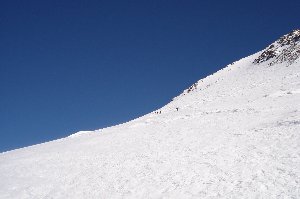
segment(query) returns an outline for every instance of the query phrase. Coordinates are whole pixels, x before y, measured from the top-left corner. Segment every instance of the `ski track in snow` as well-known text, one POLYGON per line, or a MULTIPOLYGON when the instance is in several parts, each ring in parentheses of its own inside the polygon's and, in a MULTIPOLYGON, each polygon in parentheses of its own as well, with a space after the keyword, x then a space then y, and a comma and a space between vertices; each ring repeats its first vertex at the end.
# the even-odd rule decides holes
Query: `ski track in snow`
POLYGON ((256 65, 252 63, 258 53, 233 63, 233 64, 198 82, 197 88, 189 93, 185 92, 160 109, 161 114, 152 113, 120 125, 91 132, 81 132, 62 139, 0 154, 0 198, 192 198, 300 198, 300 64, 296 62, 286 67, 284 63, 271 66, 263 63, 256 65))

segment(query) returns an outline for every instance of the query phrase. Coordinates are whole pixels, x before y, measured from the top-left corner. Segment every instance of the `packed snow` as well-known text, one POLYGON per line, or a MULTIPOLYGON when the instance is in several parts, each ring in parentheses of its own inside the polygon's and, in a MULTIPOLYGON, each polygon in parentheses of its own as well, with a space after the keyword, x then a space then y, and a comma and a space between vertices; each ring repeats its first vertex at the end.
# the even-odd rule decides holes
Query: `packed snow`
POLYGON ((231 64, 214 74, 199 81, 168 104, 160 109, 129 122, 100 130, 77 133, 62 139, 0 154, 0 198, 157 198, 300 198, 300 60, 296 59, 291 63, 285 61, 271 65, 275 58, 258 63, 253 62, 264 52, 262 51, 231 64))

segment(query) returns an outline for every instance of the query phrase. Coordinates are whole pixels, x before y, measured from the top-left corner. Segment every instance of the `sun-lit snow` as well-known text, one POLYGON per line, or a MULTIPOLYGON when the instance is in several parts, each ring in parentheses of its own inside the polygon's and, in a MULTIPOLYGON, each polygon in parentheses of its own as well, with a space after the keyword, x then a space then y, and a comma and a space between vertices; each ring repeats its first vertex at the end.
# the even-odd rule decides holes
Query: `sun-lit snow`
POLYGON ((80 136, 90 134, 88 133, 93 133, 93 131, 81 131, 77 132, 73 134, 72 134, 69 136, 67 137, 75 138, 80 136))
POLYGON ((253 62, 264 52, 262 51, 231 64, 214 74, 198 81, 192 88, 185 91, 168 104, 160 109, 132 121, 105 129, 74 134, 66 138, 0 154, 0 198, 162 198, 300 198, 300 62, 299 58, 291 63, 284 61, 269 65, 277 57, 257 63, 253 62))

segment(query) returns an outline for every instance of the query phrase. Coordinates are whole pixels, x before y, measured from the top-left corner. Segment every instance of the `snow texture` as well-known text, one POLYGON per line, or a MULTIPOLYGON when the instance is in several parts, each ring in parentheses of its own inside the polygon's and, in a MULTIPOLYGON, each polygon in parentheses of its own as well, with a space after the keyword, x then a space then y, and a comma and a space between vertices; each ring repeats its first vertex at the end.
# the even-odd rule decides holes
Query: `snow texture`
MULTIPOLYGON (((77 133, 65 138, 0 154, 0 198, 101 198, 295 198, 300 198, 300 67, 299 58, 271 63, 278 58, 277 54, 269 59, 257 59, 269 48, 233 63, 212 75, 200 80, 168 104, 160 109, 129 122, 108 128, 93 131, 77 133)), ((299 42, 295 45, 285 44, 284 49, 299 47, 299 42)))

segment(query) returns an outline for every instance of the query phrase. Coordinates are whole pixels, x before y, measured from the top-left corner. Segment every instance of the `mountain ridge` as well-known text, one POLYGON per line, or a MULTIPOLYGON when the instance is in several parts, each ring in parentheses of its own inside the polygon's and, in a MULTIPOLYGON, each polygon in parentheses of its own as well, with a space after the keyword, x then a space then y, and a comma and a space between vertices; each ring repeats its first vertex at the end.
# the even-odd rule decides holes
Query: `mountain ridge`
POLYGON ((281 37, 266 48, 259 57, 255 59, 253 63, 257 64, 271 60, 270 61, 269 66, 273 65, 277 63, 288 62, 289 66, 291 64, 299 58, 300 54, 300 29, 296 29, 291 32, 281 37))

